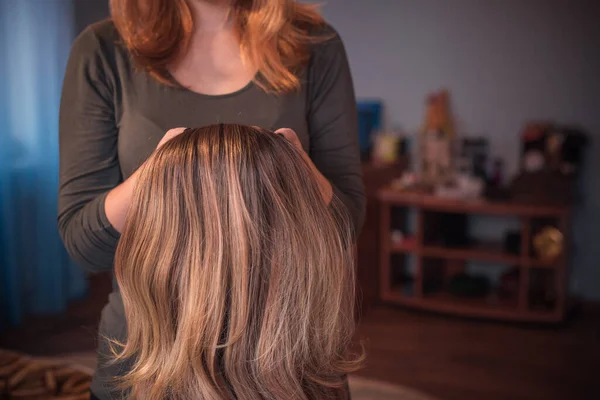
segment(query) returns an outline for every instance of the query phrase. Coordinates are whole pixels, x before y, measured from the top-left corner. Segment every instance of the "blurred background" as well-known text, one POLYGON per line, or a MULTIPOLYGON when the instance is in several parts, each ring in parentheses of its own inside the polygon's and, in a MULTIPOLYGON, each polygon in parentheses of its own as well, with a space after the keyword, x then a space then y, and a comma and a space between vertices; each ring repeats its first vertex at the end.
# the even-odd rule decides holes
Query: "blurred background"
MULTIPOLYGON (((356 338, 365 342, 369 356, 366 367, 350 380, 355 399, 597 399, 600 388, 597 378, 600 365, 600 220, 600 23, 600 3, 594 0, 329 0, 322 5, 323 14, 343 38, 350 62, 358 102, 363 170, 369 198, 367 221, 358 244, 359 327, 356 338)), ((86 276, 69 261, 56 231, 56 198, 58 179, 58 110, 63 73, 73 39, 89 24, 109 17, 108 0, 0 0, 0 289, 0 348, 28 356, 70 360, 93 369, 98 317, 111 289, 110 275, 86 276)))

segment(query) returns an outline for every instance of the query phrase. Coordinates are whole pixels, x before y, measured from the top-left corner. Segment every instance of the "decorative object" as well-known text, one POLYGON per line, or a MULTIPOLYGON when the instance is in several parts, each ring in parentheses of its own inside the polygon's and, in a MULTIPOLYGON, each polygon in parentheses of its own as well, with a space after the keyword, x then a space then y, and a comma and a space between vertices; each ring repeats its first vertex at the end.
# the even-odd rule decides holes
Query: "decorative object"
POLYGON ((544 153, 545 147, 544 143, 545 137, 545 132, 553 125, 549 122, 534 122, 526 125, 521 133, 521 167, 524 172, 537 172, 545 168, 546 164, 544 153))
POLYGON ((493 163, 492 171, 490 175, 489 184, 494 187, 502 187, 504 183, 504 161, 500 158, 496 158, 493 163))
POLYGON ((405 237, 402 231, 398 229, 392 231, 391 238, 393 242, 398 244, 402 243, 405 237))
POLYGON ((396 133, 382 133, 375 135, 372 153, 372 162, 382 164, 388 164, 397 162, 401 155, 401 151, 402 139, 400 135, 396 133))
POLYGON ((91 371, 60 360, 34 358, 10 351, 0 350, 0 399, 36 399, 89 400, 89 391, 91 383, 91 371))
POLYGON ((485 187, 485 183, 482 179, 468 175, 462 174, 458 174, 453 181, 445 184, 438 184, 434 190, 435 195, 446 198, 457 199, 474 199, 481 196, 485 187))
POLYGON ((487 166, 489 155, 489 142, 487 138, 483 137, 465 137, 458 141, 458 165, 458 169, 460 173, 471 176, 477 177, 485 181, 488 179, 487 166))
POLYGON ((534 236, 533 240, 534 248, 539 258, 546 260, 552 260, 554 259, 563 252, 563 234, 556 228, 552 226, 547 226, 534 236))
POLYGON ((550 137, 549 142, 553 140, 553 136, 558 138, 553 141, 557 144, 550 144, 547 149, 553 152, 549 155, 557 160, 551 160, 551 165, 565 175, 577 174, 583 161, 585 149, 589 142, 588 137, 582 130, 570 127, 553 128, 549 133, 550 137))
MULTIPOLYGON (((464 316, 503 320, 554 323, 562 321, 567 310, 568 257, 560 256, 554 259, 539 258, 531 246, 536 226, 541 222, 566 228, 570 222, 570 207, 542 203, 528 204, 507 201, 501 202, 492 202, 481 199, 475 200, 444 199, 434 195, 397 190, 387 187, 379 191, 380 209, 380 298, 383 302, 419 309, 464 316), (442 226, 459 223, 447 220, 440 216, 447 214, 517 216, 521 223, 519 252, 506 251, 501 240, 497 242, 473 239, 464 244, 449 246, 440 238, 442 234, 447 237, 452 232, 443 230, 442 226), (477 261, 518 267, 517 290, 510 295, 505 295, 511 290, 495 291, 482 298, 463 299, 452 296, 448 289, 453 276, 466 272, 467 261, 477 261), (416 209, 417 228, 413 233, 415 240, 410 246, 405 242, 396 245, 391 239, 391 230, 396 229, 392 215, 399 212, 407 213, 409 209, 416 209), (530 279, 538 272, 546 277, 545 298, 553 298, 552 307, 536 308, 532 301, 532 288, 530 279), (392 264, 392 259, 406 260, 402 255, 412 255, 415 261, 413 278, 410 282, 402 277, 401 268, 406 268, 406 261, 402 265, 392 264), (404 289, 407 284, 411 285, 411 290, 404 289)), ((564 237, 561 255, 566 253, 568 240, 564 237)))
POLYGON ((452 144, 455 137, 454 121, 451 115, 449 101, 449 94, 445 89, 439 92, 428 96, 426 103, 425 121, 421 130, 420 141, 420 149, 421 159, 420 164, 421 176, 424 181, 428 183, 435 184, 443 183, 452 177, 453 172, 452 153, 452 144))
POLYGON ((542 170, 545 166, 545 160, 542 152, 536 150, 532 150, 523 155, 523 167, 524 171, 530 173, 534 173, 542 170))
POLYGON ((521 135, 522 148, 521 153, 521 172, 512 180, 510 189, 512 198, 517 201, 526 202, 551 202, 561 204, 569 204, 575 201, 577 196, 575 183, 588 139, 586 134, 577 128, 556 126, 549 123, 531 123, 526 126, 521 135))
POLYGON ((377 100, 364 100, 358 101, 357 105, 359 128, 359 144, 362 160, 368 160, 371 155, 372 143, 372 136, 375 132, 379 132, 382 128, 382 119, 383 105, 381 101, 377 100))
POLYGON ((582 162, 585 148, 588 141, 587 135, 581 130, 573 127, 567 127, 559 126, 546 122, 544 123, 531 123, 526 125, 521 135, 521 146, 522 168, 523 172, 536 172, 544 170, 562 173, 564 175, 570 175, 577 172, 582 162))

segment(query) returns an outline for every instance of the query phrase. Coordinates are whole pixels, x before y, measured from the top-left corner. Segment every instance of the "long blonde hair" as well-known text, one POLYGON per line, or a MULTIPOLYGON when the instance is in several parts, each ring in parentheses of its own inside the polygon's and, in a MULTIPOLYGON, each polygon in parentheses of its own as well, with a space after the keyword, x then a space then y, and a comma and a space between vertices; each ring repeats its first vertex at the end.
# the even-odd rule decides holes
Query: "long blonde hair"
POLYGON ((348 351, 354 328, 354 269, 349 219, 336 199, 328 206, 323 200, 314 176, 299 152, 284 137, 252 127, 233 125, 216 125, 198 129, 189 129, 157 150, 142 168, 125 227, 117 249, 115 269, 126 312, 128 339, 120 346, 114 346, 118 360, 131 359, 133 367, 121 380, 134 398, 147 400, 178 399, 311 399, 344 398, 344 375, 357 369, 362 360, 348 351))

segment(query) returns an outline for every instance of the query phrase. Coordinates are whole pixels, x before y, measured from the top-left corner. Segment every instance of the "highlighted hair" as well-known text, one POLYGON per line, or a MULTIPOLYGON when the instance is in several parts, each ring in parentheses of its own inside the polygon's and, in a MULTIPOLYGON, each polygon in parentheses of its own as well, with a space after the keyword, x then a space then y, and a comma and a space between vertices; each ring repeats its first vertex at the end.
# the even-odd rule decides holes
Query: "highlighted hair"
POLYGON ((122 384, 135 398, 147 400, 232 399, 346 399, 345 376, 358 368, 362 360, 348 351, 354 328, 354 271, 350 222, 337 198, 328 206, 323 200, 316 180, 300 153, 282 136, 250 127, 235 125, 216 125, 198 129, 189 129, 157 150, 143 166, 116 254, 115 268, 126 312, 128 337, 125 343, 113 346, 118 360, 130 359, 134 367, 122 378, 122 384))

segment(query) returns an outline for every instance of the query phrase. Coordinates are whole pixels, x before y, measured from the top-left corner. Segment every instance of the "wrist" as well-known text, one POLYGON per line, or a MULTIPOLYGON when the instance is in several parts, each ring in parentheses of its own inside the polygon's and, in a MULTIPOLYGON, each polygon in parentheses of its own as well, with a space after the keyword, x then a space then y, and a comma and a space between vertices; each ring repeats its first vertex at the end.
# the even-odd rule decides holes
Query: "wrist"
POLYGON ((328 205, 331 203, 333 196, 333 188, 331 184, 325 177, 321 175, 323 180, 321 184, 321 190, 323 198, 326 204, 328 205))

